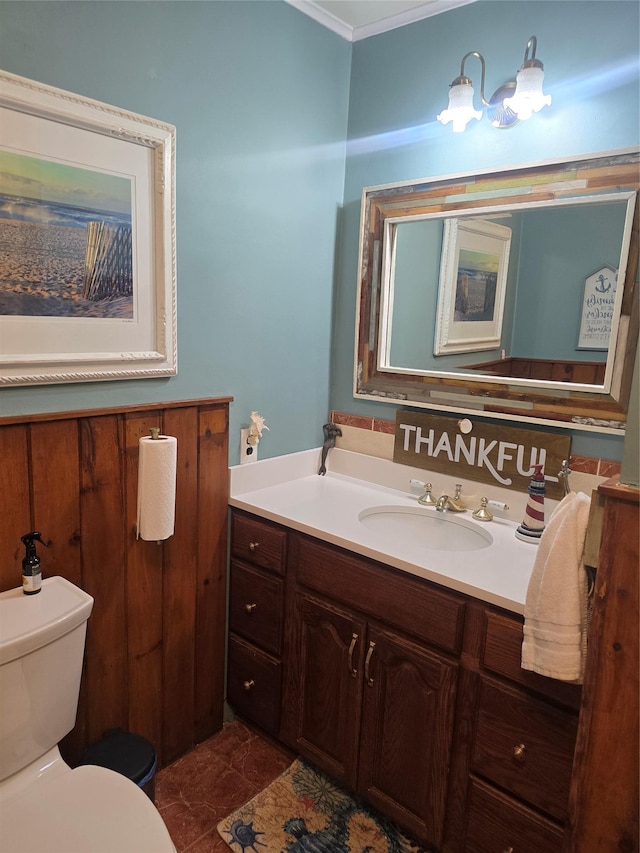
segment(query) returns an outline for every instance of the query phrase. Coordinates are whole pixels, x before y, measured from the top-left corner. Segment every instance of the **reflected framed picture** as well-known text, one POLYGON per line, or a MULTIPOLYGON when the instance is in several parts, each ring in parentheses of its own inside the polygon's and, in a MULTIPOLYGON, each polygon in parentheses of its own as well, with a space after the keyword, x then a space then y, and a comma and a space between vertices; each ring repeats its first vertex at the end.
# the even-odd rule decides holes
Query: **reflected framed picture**
POLYGON ((175 126, 0 71, 0 386, 76 382, 168 376, 177 374, 175 235, 175 126))
POLYGON ((446 221, 444 225, 433 355, 442 355, 500 348, 512 229, 485 219, 464 219, 454 218, 446 221))

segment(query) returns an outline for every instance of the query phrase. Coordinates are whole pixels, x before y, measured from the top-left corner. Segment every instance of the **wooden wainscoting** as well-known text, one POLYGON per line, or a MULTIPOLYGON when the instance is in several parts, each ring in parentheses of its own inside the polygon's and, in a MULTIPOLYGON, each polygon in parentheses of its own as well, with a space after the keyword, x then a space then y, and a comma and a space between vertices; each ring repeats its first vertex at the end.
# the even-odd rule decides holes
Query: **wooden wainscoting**
POLYGON ((223 726, 228 476, 228 406, 231 398, 216 398, 79 412, 0 418, 0 590, 21 586, 22 534, 38 529, 50 547, 39 548, 44 576, 61 575, 87 591, 96 600, 88 625, 84 671, 76 727, 62 744, 64 756, 73 764, 85 746, 98 740, 107 729, 118 726, 145 736, 155 745, 161 766, 170 762, 223 726), (154 426, 177 438, 178 454, 175 534, 161 544, 136 539, 138 441, 154 426))

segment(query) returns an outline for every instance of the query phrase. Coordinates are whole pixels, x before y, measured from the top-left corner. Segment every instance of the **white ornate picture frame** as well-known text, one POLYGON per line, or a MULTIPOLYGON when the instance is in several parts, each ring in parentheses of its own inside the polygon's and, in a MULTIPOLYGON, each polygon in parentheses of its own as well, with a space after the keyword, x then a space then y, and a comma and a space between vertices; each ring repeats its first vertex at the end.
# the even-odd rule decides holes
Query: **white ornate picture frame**
POLYGON ((481 219, 462 220, 454 217, 444 223, 442 252, 434 344, 434 356, 499 348, 501 339, 511 236, 511 228, 481 219))
POLYGON ((0 71, 0 386, 77 382, 169 376, 177 374, 175 227, 175 126, 0 71))

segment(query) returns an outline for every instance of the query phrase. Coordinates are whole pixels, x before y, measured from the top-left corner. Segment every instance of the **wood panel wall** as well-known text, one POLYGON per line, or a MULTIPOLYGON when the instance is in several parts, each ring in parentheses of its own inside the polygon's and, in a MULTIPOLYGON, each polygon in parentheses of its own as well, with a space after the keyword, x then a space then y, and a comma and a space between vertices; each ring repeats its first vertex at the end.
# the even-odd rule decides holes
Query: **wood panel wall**
POLYGON ((605 851, 635 853, 640 849, 640 707, 640 646, 638 627, 640 607, 638 573, 640 554, 640 491, 609 480, 597 489, 604 500, 604 515, 587 656, 569 807, 569 823, 564 847, 565 853, 601 853, 605 851))
POLYGON ((88 625, 83 678, 76 727, 61 745, 65 759, 74 764, 85 746, 98 740, 108 728, 119 727, 146 736, 155 746, 162 767, 223 726, 228 477, 228 407, 231 397, 112 409, 0 419, 0 590, 21 586, 22 534, 38 529, 50 547, 40 549, 43 577, 61 575, 90 593, 95 603, 88 625), (175 534, 161 544, 136 539, 138 442, 154 426, 178 438, 175 534))

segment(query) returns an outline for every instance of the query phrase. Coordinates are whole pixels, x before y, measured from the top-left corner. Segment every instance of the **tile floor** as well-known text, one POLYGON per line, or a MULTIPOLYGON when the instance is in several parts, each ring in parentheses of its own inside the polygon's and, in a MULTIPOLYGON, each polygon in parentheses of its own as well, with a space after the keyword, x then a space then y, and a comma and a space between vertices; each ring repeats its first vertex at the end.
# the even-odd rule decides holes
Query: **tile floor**
POLYGON ((235 720, 225 724, 221 732, 201 744, 189 753, 157 773, 155 779, 155 795, 156 803, 179 853, 230 853, 230 849, 218 835, 216 828, 219 821, 264 788, 287 768, 295 756, 260 736, 239 721, 235 720))

